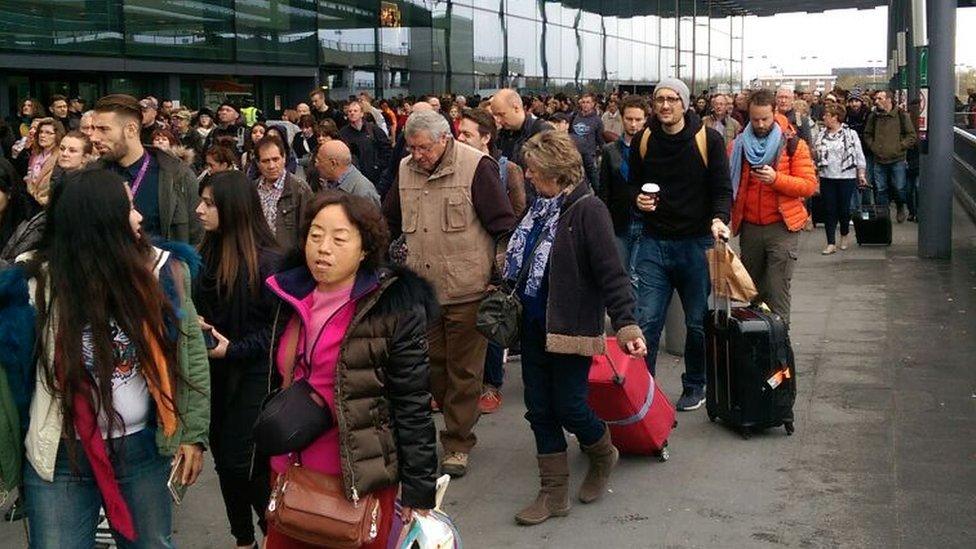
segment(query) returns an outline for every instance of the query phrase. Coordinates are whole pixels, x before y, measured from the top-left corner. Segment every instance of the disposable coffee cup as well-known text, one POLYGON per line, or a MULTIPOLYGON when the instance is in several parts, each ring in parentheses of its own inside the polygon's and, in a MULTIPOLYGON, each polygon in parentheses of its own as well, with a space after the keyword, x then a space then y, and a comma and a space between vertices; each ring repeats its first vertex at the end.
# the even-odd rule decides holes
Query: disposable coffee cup
POLYGON ((656 199, 660 190, 659 184, 651 183, 646 183, 641 188, 641 193, 651 198, 656 199))

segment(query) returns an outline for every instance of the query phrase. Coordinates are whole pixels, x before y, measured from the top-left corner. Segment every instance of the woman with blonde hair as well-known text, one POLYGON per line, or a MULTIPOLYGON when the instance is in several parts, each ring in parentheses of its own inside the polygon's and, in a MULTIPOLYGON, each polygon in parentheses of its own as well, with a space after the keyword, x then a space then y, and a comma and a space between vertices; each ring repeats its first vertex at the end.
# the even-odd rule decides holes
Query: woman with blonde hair
POLYGON ((530 526, 569 512, 569 469, 564 429, 575 435, 589 460, 589 469, 577 496, 582 503, 591 503, 605 493, 608 480, 619 454, 610 441, 609 430, 586 403, 587 382, 592 356, 605 353, 604 320, 607 311, 621 348, 636 358, 646 355, 646 343, 635 317, 635 300, 629 278, 618 255, 610 214, 602 201, 595 197, 585 179, 582 159, 570 135, 558 132, 541 132, 524 144, 525 173, 539 196, 513 233, 506 254, 504 279, 514 286, 523 307, 521 334, 522 369, 526 415, 535 437, 541 487, 536 500, 514 516, 517 523, 530 526))

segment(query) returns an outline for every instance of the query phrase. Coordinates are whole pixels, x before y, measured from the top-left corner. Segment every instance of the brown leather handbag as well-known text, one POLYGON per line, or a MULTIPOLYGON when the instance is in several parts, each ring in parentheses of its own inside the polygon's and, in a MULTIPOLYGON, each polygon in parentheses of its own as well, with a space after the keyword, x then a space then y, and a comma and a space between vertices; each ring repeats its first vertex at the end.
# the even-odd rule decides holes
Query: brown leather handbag
POLYGON ((371 494, 350 502, 344 494, 340 478, 306 469, 297 461, 289 466, 285 473, 279 476, 272 492, 266 516, 267 520, 275 529, 291 538, 311 544, 327 547, 344 548, 360 547, 376 539, 381 519, 380 501, 371 494))
MULTIPOLYGON (((307 469, 301 465, 301 452, 295 452, 295 458, 284 473, 278 477, 272 492, 266 514, 267 521, 278 531, 293 539, 314 545, 333 548, 357 548, 376 540, 381 519, 380 501, 371 493, 361 498, 353 487, 353 501, 347 500, 343 488, 341 478, 307 469)), ((296 341, 288 341, 286 345, 286 363, 294 365, 296 341)), ((286 385, 290 383, 293 372, 289 370, 286 374, 286 385)))

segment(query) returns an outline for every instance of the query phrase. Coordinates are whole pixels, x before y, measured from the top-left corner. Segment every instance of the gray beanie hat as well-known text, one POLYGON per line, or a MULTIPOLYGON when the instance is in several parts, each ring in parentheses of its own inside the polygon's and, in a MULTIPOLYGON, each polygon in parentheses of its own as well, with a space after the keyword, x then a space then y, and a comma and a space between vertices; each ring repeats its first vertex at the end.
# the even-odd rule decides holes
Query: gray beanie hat
POLYGON ((669 89, 677 93, 683 102, 684 110, 688 110, 690 107, 690 91, 686 84, 680 80, 675 78, 664 78, 656 85, 654 94, 657 95, 657 91, 663 89, 669 89))

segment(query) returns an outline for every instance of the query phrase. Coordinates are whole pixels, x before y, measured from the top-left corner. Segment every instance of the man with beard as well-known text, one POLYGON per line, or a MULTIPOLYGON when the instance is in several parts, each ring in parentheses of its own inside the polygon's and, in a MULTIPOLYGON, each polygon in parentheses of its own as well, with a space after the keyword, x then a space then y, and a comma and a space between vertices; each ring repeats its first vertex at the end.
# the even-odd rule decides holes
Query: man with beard
POLYGON ((99 99, 94 108, 92 142, 100 157, 101 166, 115 171, 128 181, 135 208, 143 215, 142 230, 149 235, 196 244, 202 239, 203 230, 194 211, 199 200, 197 180, 191 170, 175 157, 143 145, 140 139, 142 112, 140 104, 135 98, 122 94, 112 94, 99 99))
POLYGON ((723 136, 713 129, 705 127, 690 105, 690 90, 681 80, 669 78, 661 81, 655 88, 653 99, 654 116, 647 129, 635 136, 630 152, 630 173, 629 188, 640 224, 632 271, 638 282, 637 294, 640 326, 648 344, 647 367, 654 374, 658 344, 672 295, 677 289, 685 314, 686 336, 684 357, 686 370, 682 377, 683 392, 676 404, 677 411, 697 410, 705 402, 705 340, 704 323, 710 286, 709 272, 705 252, 719 238, 727 238, 732 192, 723 136), (641 186, 649 183, 658 184, 657 194, 640 193, 641 186))
POLYGON ((62 124, 66 131, 77 130, 79 126, 80 117, 74 119, 71 115, 68 102, 66 97, 62 95, 53 95, 49 107, 51 115, 62 124))
POLYGON ((807 143, 798 136, 797 131, 782 114, 777 114, 773 105, 779 103, 779 92, 775 98, 770 91, 761 90, 752 94, 749 103, 750 122, 732 145, 730 164, 733 187, 737 189, 731 217, 733 233, 740 235, 741 259, 757 287, 759 294, 756 301, 766 303, 772 311, 789 323, 791 298, 790 285, 798 254, 799 234, 809 216, 803 201, 818 189, 816 170, 807 143))

